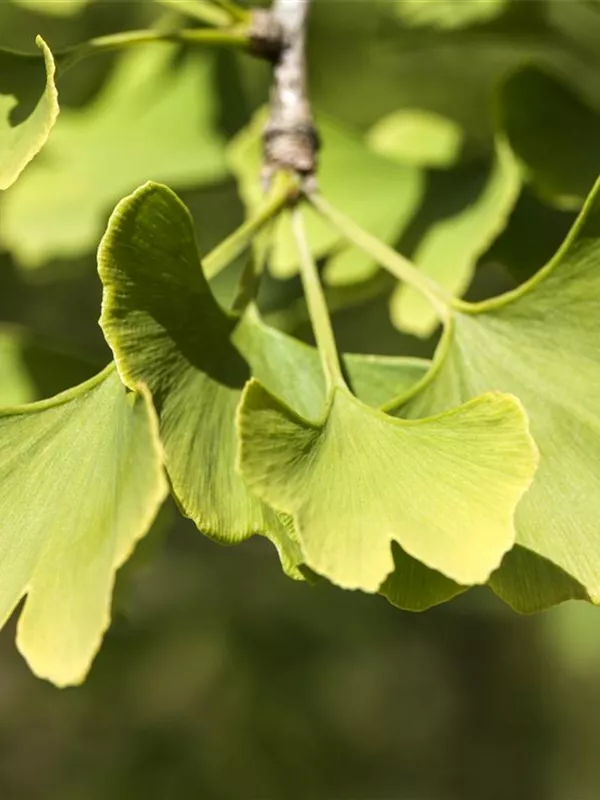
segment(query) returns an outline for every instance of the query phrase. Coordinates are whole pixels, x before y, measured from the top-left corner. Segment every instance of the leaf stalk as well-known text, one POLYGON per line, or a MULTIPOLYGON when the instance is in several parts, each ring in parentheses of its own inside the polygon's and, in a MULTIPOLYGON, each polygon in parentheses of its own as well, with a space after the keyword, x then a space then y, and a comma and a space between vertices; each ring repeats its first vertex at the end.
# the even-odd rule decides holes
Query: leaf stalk
POLYGON ((231 263, 248 248, 258 233, 272 220, 276 217, 279 213, 298 193, 297 179, 289 173, 279 173, 276 180, 272 184, 257 212, 228 237, 210 252, 202 261, 205 275, 208 280, 212 279, 231 263))
POLYGON ((440 285, 415 267, 410 261, 383 242, 362 228, 353 220, 331 204, 319 192, 309 192, 305 195, 314 208, 336 229, 342 234, 347 241, 367 253, 379 264, 399 280, 410 285, 429 301, 442 322, 447 322, 451 315, 454 300, 440 285))
POLYGON ((343 374, 327 304, 316 265, 313 259, 307 239, 301 207, 296 206, 292 213, 292 224, 300 261, 300 273, 309 314, 322 364, 328 391, 338 388, 349 390, 343 374))
POLYGON ((65 49, 58 54, 58 66, 60 76, 83 59, 106 52, 152 43, 162 43, 203 44, 211 46, 220 46, 237 48, 247 50, 251 48, 252 44, 249 28, 243 24, 227 28, 209 28, 183 29, 169 32, 150 30, 152 29, 121 32, 98 37, 65 49))

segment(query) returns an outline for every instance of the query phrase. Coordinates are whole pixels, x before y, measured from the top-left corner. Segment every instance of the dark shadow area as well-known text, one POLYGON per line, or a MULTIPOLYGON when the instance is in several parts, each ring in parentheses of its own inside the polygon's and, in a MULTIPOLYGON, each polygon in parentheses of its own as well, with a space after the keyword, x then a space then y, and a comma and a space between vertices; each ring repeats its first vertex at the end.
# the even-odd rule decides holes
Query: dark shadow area
POLYGON ((0 51, 0 95, 8 95, 14 97, 15 105, 10 113, 9 120, 10 124, 15 127, 28 118, 35 108, 45 89, 46 77, 43 55, 26 55, 0 51))

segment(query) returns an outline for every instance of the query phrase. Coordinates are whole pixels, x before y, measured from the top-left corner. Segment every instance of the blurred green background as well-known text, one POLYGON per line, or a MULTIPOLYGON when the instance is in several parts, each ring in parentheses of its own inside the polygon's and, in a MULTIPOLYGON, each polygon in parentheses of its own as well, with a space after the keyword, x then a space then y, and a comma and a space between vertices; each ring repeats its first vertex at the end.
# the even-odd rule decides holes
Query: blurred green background
MULTIPOLYGON (((600 789, 600 612, 582 604, 569 604, 529 619, 515 615, 483 588, 419 616, 400 612, 381 598, 294 583, 283 576, 271 546, 257 539, 232 549, 211 543, 169 505, 117 582, 113 624, 84 687, 60 691, 33 678, 13 646, 14 624, 0 633, 0 797, 9 800, 173 800, 597 800, 600 789)), ((243 55, 220 52, 202 56, 198 85, 186 82, 193 53, 177 50, 144 73, 156 50, 134 64, 116 53, 88 60, 66 74, 60 86, 63 113, 48 147, 0 201, 0 401, 7 404, 50 395, 89 376, 111 358, 98 327, 101 294, 93 253, 114 202, 147 177, 169 182, 189 204, 197 223, 201 249, 206 253, 243 219, 243 207, 225 147, 267 97, 269 69, 243 55), (165 108, 162 123, 139 128, 136 114, 111 114, 118 89, 137 68, 136 103, 164 101, 178 84, 187 107, 165 108), (187 125, 194 135, 187 152, 173 135, 187 125)), ((461 156, 445 175, 422 164, 424 184, 440 192, 442 210, 424 201, 399 240, 404 252, 414 251, 430 226, 470 203, 459 193, 488 169, 497 127, 498 84, 521 65, 557 69, 592 117, 600 110, 600 4, 593 0, 492 0, 485 15, 464 14, 469 2, 405 2, 317 0, 310 27, 310 92, 319 110, 360 137, 381 118, 400 109, 422 109, 450 119, 461 132, 461 156)), ((503 232, 484 246, 467 296, 479 299, 516 286, 549 258, 573 221, 578 201, 563 202, 541 190, 534 171, 524 169, 525 182, 503 223, 503 232)), ((107 32, 188 22, 175 6, 148 0, 80 3, 80 10, 46 0, 1 0, 0 47, 32 53, 37 32, 55 49, 107 32)), ((377 274, 331 294, 339 343, 346 350, 431 356, 437 336, 421 340, 393 329, 388 312, 391 284, 377 274)), ((296 278, 268 280, 261 301, 271 320, 303 338, 310 338, 296 278)), ((220 278, 218 290, 225 300, 235 284, 236 267, 220 278)), ((600 140, 584 166, 593 176, 600 172, 600 140)), ((556 145, 566 164, 573 154, 567 133, 556 145)), ((379 201, 394 204, 395 185, 379 201)))

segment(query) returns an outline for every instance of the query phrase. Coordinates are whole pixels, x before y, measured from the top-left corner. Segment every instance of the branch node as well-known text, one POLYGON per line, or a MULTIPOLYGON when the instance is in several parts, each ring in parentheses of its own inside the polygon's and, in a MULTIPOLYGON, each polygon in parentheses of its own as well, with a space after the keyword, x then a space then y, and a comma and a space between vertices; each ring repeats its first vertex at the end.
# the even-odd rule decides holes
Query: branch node
POLYGON ((272 13, 265 9, 253 9, 250 24, 250 49, 253 54, 275 64, 280 60, 282 51, 284 47, 284 31, 282 26, 272 13))
POLYGON ((263 177, 266 181, 278 169, 294 171, 305 183, 309 181, 314 187, 319 139, 314 123, 307 93, 306 76, 305 44, 306 24, 311 0, 274 0, 271 15, 282 34, 280 54, 274 64, 274 75, 271 95, 270 116, 263 136, 265 168, 263 177))

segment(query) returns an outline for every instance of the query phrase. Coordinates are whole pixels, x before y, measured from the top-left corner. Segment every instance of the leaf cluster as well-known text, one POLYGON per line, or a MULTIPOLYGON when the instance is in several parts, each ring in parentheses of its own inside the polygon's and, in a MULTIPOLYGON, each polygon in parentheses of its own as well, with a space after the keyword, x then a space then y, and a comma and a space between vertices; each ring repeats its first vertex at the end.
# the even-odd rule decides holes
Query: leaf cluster
MULTIPOLYGON (((331 3, 316 9, 314 70, 319 70, 337 37, 344 38, 337 68, 373 50, 383 106, 367 92, 360 110, 348 102, 350 83, 327 75, 315 90, 316 118, 323 142, 318 191, 301 197, 294 176, 280 174, 265 198, 259 180, 266 78, 259 65, 194 45, 249 47, 246 12, 227 3, 154 1, 151 27, 135 35, 110 34, 55 53, 39 38, 40 55, 0 52, 0 222, 0 240, 21 275, 49 274, 58 259, 85 270, 85 257, 95 249, 103 293, 100 325, 115 362, 80 385, 39 402, 28 333, 7 329, 0 334, 0 471, 0 616, 3 622, 25 596, 16 642, 36 673, 62 685, 83 679, 108 624, 114 575, 149 528, 168 492, 202 533, 225 545, 260 535, 271 541, 289 578, 381 594, 400 609, 424 610, 483 583, 517 611, 532 612, 572 598, 599 602, 598 484, 600 356, 597 328, 600 240, 597 134, 600 116, 589 73, 590 18, 579 1, 570 16, 554 2, 528 4, 499 0, 465 4, 403 0, 350 10, 342 25, 331 3), (338 338, 336 312, 348 313, 356 326, 374 297, 409 347, 392 355, 348 354, 338 338), (58 106, 63 84, 84 56, 127 45, 85 101, 58 106), (231 192, 221 245, 202 194, 219 185, 231 192), (506 290, 477 301, 467 293, 476 274, 504 267, 506 290), (391 63, 418 79, 391 92, 391 63), (443 93, 442 53, 449 57, 457 90, 443 93), (465 105, 465 88, 486 99, 486 115, 465 105), (432 337, 427 358, 415 358, 419 340, 432 337), (463 76, 465 52, 481 67, 463 76), (302 342, 300 322, 309 320, 314 337, 302 342), (221 101, 217 88, 239 100, 235 109, 221 101), (493 43, 494 57, 481 52, 481 38, 493 43), (172 189, 189 195, 189 208, 172 189), (525 34, 539 37, 528 49, 525 34)), ((71 384, 92 371, 89 353, 78 359, 44 342, 42 360, 59 359, 71 384)), ((36 12, 74 14, 59 23, 76 26, 94 4, 42 3, 36 12)), ((35 0, 20 0, 14 14, 30 14, 35 0)), ((369 332, 360 330, 361 350, 369 350, 369 332)))

